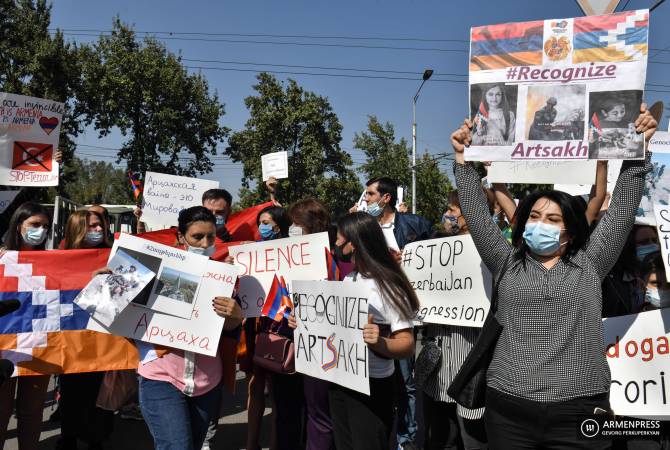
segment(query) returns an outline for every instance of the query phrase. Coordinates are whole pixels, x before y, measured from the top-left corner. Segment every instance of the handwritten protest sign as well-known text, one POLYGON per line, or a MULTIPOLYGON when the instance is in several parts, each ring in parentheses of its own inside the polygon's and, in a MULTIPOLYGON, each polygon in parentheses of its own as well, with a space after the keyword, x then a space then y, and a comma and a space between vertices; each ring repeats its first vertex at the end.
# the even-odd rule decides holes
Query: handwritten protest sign
POLYGON ((487 178, 490 183, 514 183, 547 184, 562 183, 591 185, 595 182, 596 161, 558 161, 546 160, 544 161, 536 161, 492 162, 488 169, 487 178))
POLYGON ((424 322, 475 327, 482 326, 489 309, 491 292, 491 275, 481 260, 470 235, 464 235, 416 242, 405 246, 402 257, 402 267, 413 286, 420 301, 420 307, 417 318, 424 322))
POLYGON ((156 278, 149 286, 146 295, 140 295, 133 300, 134 304, 142 305, 157 312, 161 312, 185 318, 191 317, 198 291, 200 281, 206 270, 208 257, 196 254, 123 233, 114 243, 110 258, 120 249, 156 274, 156 278))
POLYGON ((670 373, 668 369, 670 362, 670 343, 669 339, 670 321, 670 309, 662 309, 637 314, 608 318, 603 321, 607 360, 610 368, 612 381, 610 392, 610 402, 615 414, 634 417, 647 416, 670 416, 670 373))
MULTIPOLYGON (((590 184, 563 183, 563 179, 562 182, 554 184, 554 189, 568 193, 571 195, 586 195, 590 194, 594 181, 590 184)), ((607 173, 607 192, 612 193, 619 175, 623 161, 621 160, 613 160, 608 162, 607 173)), ((591 161, 588 163, 595 162, 596 161, 591 161)))
POLYGON ((191 178, 152 172, 146 172, 144 180, 142 221, 151 226, 160 225, 177 225, 179 212, 184 209, 202 204, 202 194, 207 190, 219 187, 219 182, 215 181, 191 178))
POLYGON ((652 168, 651 172, 647 174, 645 182, 645 189, 639 206, 636 215, 636 224, 644 224, 652 226, 656 225, 654 213, 654 204, 665 206, 669 204, 670 196, 670 133, 664 132, 656 132, 649 143, 649 148, 652 152, 652 168))
POLYGON ((64 104, 49 100, 7 93, 0 93, 0 184, 14 186, 58 186, 59 172, 58 164, 54 159, 58 147, 64 104))
POLYGON ((150 343, 189 351, 210 356, 216 356, 222 330, 224 323, 224 319, 215 313, 212 306, 212 301, 216 296, 231 297, 237 278, 238 268, 232 265, 211 260, 207 260, 206 269, 200 283, 200 288, 194 302, 193 314, 188 319, 153 311, 133 303, 124 309, 108 328, 93 319, 89 319, 88 328, 97 331, 128 337, 150 343))
POLYGON ((262 155, 261 160, 263 181, 267 181, 271 177, 278 179, 288 178, 288 154, 285 150, 281 152, 278 152, 262 155))
POLYGON ((240 269, 240 280, 239 293, 243 312, 246 317, 258 317, 266 298, 275 275, 283 276, 288 285, 291 293, 291 280, 320 280, 327 279, 328 275, 324 249, 329 249, 329 243, 328 234, 324 232, 302 236, 234 246, 229 248, 229 254, 234 257, 235 263, 240 269))
POLYGON ((4 212, 12 203, 18 194, 19 194, 20 190, 11 190, 6 191, 0 191, 0 213, 4 212))
POLYGON ((368 301, 370 293, 356 283, 332 281, 294 281, 291 288, 297 324, 294 336, 296 370, 307 375, 332 382, 353 390, 369 395, 370 391, 368 369, 368 348, 363 339, 362 329, 368 322, 368 301))
POLYGON ((600 159, 641 159, 644 155, 644 136, 636 133, 634 122, 639 112, 646 77, 649 10, 632 10, 609 15, 525 22, 476 27, 471 29, 470 64, 470 115, 474 122, 472 145, 466 150, 465 159, 482 161, 600 159))
POLYGON ((654 209, 657 231, 665 268, 666 280, 670 282, 670 209, 670 205, 654 205, 654 209))

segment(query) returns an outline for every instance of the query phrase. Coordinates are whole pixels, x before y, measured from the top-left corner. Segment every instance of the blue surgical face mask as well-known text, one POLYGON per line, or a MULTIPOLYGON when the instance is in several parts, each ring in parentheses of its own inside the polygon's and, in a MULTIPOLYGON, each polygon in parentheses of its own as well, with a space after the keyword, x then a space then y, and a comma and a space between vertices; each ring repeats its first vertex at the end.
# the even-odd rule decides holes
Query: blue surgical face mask
POLYGON ((197 247, 191 246, 187 244, 187 251, 192 253, 209 257, 213 255, 215 252, 215 245, 210 246, 206 248, 197 247))
POLYGON ((660 245, 652 243, 650 244, 641 245, 636 247, 636 251, 637 257, 640 262, 644 260, 647 256, 653 253, 660 251, 660 245))
POLYGON ((30 227, 26 229, 26 233, 22 234, 23 241, 27 244, 33 246, 38 246, 42 244, 45 240, 47 236, 47 230, 42 227, 30 227))
POLYGON ((258 227, 260 235, 263 240, 270 240, 276 238, 279 234, 278 232, 274 230, 272 225, 263 223, 261 223, 258 227))
POLYGON ((216 228, 220 228, 224 226, 226 223, 226 217, 220 215, 216 215, 215 217, 216 223, 216 228))
POLYGON ((94 232, 88 232, 86 233, 85 242, 90 245, 95 246, 99 245, 103 240, 103 232, 98 232, 92 231, 94 232))
POLYGON ((523 235, 524 240, 528 246, 532 253, 542 256, 548 256, 554 254, 561 246, 568 243, 560 244, 560 234, 562 230, 557 226, 540 222, 527 222, 525 228, 523 235))
POLYGON ((379 217, 382 213, 384 208, 379 206, 379 202, 374 202, 376 203, 369 203, 367 206, 367 213, 374 217, 379 217))

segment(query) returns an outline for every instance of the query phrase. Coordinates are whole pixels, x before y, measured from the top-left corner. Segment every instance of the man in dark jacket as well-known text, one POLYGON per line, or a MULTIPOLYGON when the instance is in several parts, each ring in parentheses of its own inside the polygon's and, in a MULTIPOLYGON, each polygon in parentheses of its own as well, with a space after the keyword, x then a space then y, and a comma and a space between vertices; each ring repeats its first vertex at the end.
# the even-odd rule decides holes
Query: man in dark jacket
MULTIPOLYGON (((427 239, 432 235, 432 223, 419 215, 397 212, 395 207, 397 200, 397 183, 389 177, 381 177, 367 181, 366 186, 365 199, 367 203, 367 212, 378 219, 389 248, 399 258, 403 248, 409 243, 427 239)), ((417 448, 414 442, 416 438, 417 428, 415 417, 416 389, 413 377, 414 357, 396 361, 397 373, 401 379, 399 385, 397 440, 400 449, 408 450, 417 448)))

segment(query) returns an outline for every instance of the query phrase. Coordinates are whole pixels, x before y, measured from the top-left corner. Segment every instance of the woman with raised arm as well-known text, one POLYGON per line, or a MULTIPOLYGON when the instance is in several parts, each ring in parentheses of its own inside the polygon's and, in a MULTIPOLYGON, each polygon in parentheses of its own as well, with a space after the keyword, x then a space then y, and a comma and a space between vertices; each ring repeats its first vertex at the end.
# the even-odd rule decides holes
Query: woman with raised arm
MULTIPOLYGON (((503 327, 488 370, 485 420, 490 449, 528 448, 609 448, 612 442, 579 440, 577 434, 583 415, 609 412, 610 371, 606 360, 601 317, 602 281, 616 261, 634 221, 635 213, 641 198, 646 174, 651 169, 650 160, 624 161, 609 209, 590 236, 583 210, 570 195, 555 190, 531 194, 519 205, 512 244, 505 239, 491 217, 477 171, 464 161, 464 150, 472 141, 472 122, 468 120, 451 135, 455 158, 454 169, 462 211, 474 242, 484 262, 499 282, 497 319, 503 327)), ((658 124, 642 104, 641 114, 635 122, 636 130, 650 140, 658 124)))

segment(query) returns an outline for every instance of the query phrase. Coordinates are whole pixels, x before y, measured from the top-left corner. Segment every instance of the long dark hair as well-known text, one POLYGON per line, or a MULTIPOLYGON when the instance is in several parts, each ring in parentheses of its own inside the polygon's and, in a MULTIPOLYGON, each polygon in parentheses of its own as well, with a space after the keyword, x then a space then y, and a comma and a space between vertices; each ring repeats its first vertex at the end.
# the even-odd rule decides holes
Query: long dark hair
POLYGON ((583 208, 575 198, 568 194, 560 191, 552 190, 547 191, 541 191, 530 194, 521 201, 516 211, 516 221, 512 236, 513 245, 519 250, 516 254, 517 259, 524 261, 529 249, 523 238, 525 227, 533 207, 537 200, 544 198, 552 201, 558 204, 561 210, 567 234, 571 239, 566 245, 566 250, 562 258, 566 262, 587 244, 589 233, 589 229, 584 212, 583 208))
POLYGON ((505 89, 505 85, 501 83, 493 83, 495 84, 486 85, 482 87, 481 92, 481 100, 484 105, 486 111, 490 113, 490 108, 488 103, 486 99, 486 95, 488 91, 496 87, 500 89, 502 99, 501 104, 501 108, 503 111, 503 115, 505 123, 505 130, 503 134, 504 141, 508 141, 510 130, 509 131, 510 126, 511 110, 507 97, 507 94, 505 89))
POLYGON ((308 198, 299 201, 290 206, 288 210, 288 218, 294 223, 304 227, 306 232, 310 234, 328 231, 331 221, 330 213, 321 202, 313 198, 308 198))
POLYGON ((357 272, 363 276, 375 280, 383 296, 399 313, 402 318, 409 320, 414 317, 419 307, 419 301, 411 284, 402 270, 389 251, 384 235, 377 220, 367 213, 357 212, 343 216, 338 223, 338 230, 343 237, 355 247, 354 260, 357 272))
MULTIPOLYGON (((4 245, 7 250, 20 250, 22 239, 19 229, 23 222, 30 217, 38 215, 44 215, 50 222, 51 220, 49 213, 46 208, 38 203, 32 202, 26 202, 17 208, 10 220, 8 230, 4 241, 4 245)), ((38 246, 34 247, 35 250, 44 250, 46 247, 46 240, 38 246)))
POLYGON ((260 217, 265 213, 269 214, 272 219, 277 225, 280 229, 280 237, 284 238, 288 236, 288 231, 290 224, 287 212, 285 208, 272 205, 274 206, 269 206, 262 209, 257 216, 256 222, 258 226, 260 223, 260 217))
POLYGON ((202 206, 195 206, 181 210, 178 216, 178 231, 184 236, 185 236, 190 225, 195 222, 201 221, 213 223, 216 227, 216 219, 213 213, 204 207, 202 206))

